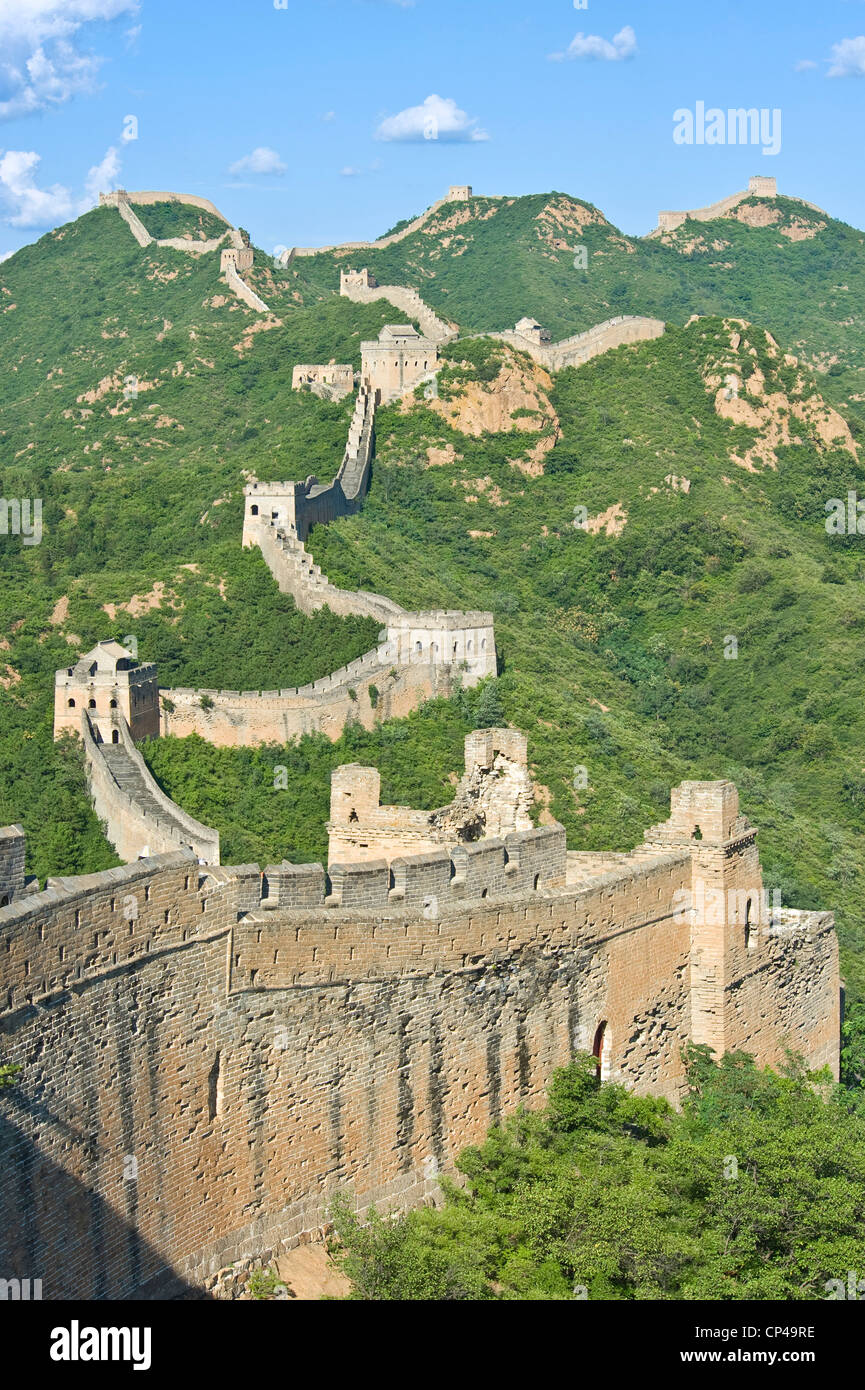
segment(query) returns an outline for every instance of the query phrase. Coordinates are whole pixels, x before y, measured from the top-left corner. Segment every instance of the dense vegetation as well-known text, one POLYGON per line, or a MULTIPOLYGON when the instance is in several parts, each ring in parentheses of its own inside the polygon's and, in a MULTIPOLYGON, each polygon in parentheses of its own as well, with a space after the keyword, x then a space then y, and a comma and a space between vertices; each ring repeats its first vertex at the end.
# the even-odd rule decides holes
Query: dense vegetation
POLYGON ((390 306, 357 307, 339 299, 314 310, 297 309, 287 324, 246 336, 257 316, 238 303, 218 280, 218 257, 138 247, 114 209, 102 208, 28 246, 0 268, 2 332, 0 386, 0 498, 42 500, 43 542, 28 547, 19 536, 0 534, 0 824, 22 822, 28 833, 28 871, 40 875, 91 872, 117 863, 90 808, 78 754, 52 744, 53 673, 102 638, 136 636, 142 657, 158 659, 163 683, 253 689, 302 684, 348 662, 375 643, 379 625, 364 620, 303 617, 281 596, 258 553, 241 552, 242 488, 251 470, 264 478, 333 475, 342 455, 352 402, 336 405, 290 390, 292 365, 297 360, 360 360, 359 344, 393 315, 390 306))
MULTIPOLYGON (((157 778, 188 811, 220 829, 227 861, 324 860, 330 769, 350 760, 380 767, 383 799, 428 808, 448 802, 469 729, 510 721, 525 730, 540 799, 566 827, 571 847, 628 849, 668 810, 670 785, 686 777, 732 777, 759 836, 766 885, 797 906, 836 908, 848 989, 840 1089, 791 1069, 784 1077, 692 1049, 685 1111, 599 1083, 587 1058, 556 1074, 544 1113, 518 1113, 459 1161, 466 1188, 448 1187, 445 1208, 363 1226, 339 1212, 340 1256, 361 1298, 572 1298, 577 1285, 592 1299, 815 1299, 865 1260, 865 925, 861 837, 865 830, 865 717, 861 697, 865 565, 861 537, 826 535, 826 501, 864 492, 864 234, 781 198, 775 225, 687 224, 665 240, 627 239, 588 205, 559 194, 446 207, 419 234, 362 258, 382 281, 409 284, 468 333, 502 329, 529 312, 562 337, 618 313, 657 314, 672 325, 662 340, 608 354, 545 385, 528 361, 483 338, 450 347, 438 401, 381 411, 372 487, 362 514, 311 535, 312 554, 335 583, 383 592, 410 607, 492 608, 496 618, 500 678, 367 732, 351 724, 336 743, 310 736, 289 747, 218 750, 197 738, 159 740, 144 749, 157 778), (474 433, 458 426, 465 401, 494 386, 503 368, 546 392, 530 432, 474 433), (718 384, 733 371, 752 409, 721 411, 718 384), (849 419, 859 452, 815 400, 818 391, 849 419), (789 351, 821 371, 816 381, 783 355, 789 351), (574 268, 577 245, 587 246, 589 270, 574 268), (573 525, 583 507, 596 529, 573 525)), ((377 623, 322 613, 307 619, 278 591, 259 554, 239 548, 244 481, 332 475, 342 454, 351 407, 290 391, 296 362, 360 361, 360 344, 395 316, 387 301, 361 307, 336 296, 340 259, 322 255, 282 268, 258 252, 250 280, 274 311, 265 319, 242 307, 218 279, 218 258, 137 246, 115 211, 99 208, 0 265, 0 497, 43 499, 42 544, 0 533, 0 823, 24 822, 30 874, 86 873, 117 862, 88 803, 80 748, 51 742, 53 673, 102 637, 135 638, 142 658, 159 661, 161 684, 256 689, 303 684, 349 661, 376 642, 377 623)), ((219 219, 170 203, 140 210, 154 237, 219 235, 219 219)))
POLYGON ((206 210, 187 204, 167 200, 159 203, 138 205, 132 202, 133 210, 145 226, 148 232, 157 240, 187 237, 193 240, 206 241, 223 236, 228 229, 226 222, 206 210))
MULTIPOLYGON (((760 432, 718 417, 705 378, 724 361, 747 377, 748 357, 719 318, 705 320, 559 375, 550 392, 555 444, 539 477, 523 471, 536 436, 462 434, 426 404, 381 412, 372 491, 362 515, 312 536, 313 554, 334 581, 384 592, 409 606, 491 607, 496 615, 502 677, 482 693, 486 707, 527 730, 535 773, 573 847, 630 847, 667 809, 670 785, 686 776, 733 777, 760 835, 767 884, 799 906, 837 906, 849 986, 864 989, 860 837, 865 806, 858 668, 864 610, 858 537, 826 537, 823 504, 863 485, 859 462, 792 414, 811 389, 757 331, 746 342, 773 389, 787 395, 791 442, 774 449, 778 466, 736 467, 760 432), (573 529, 576 506, 597 515, 618 503, 628 519, 619 536, 573 529), (451 445, 455 461, 431 469, 427 449, 451 445), (574 767, 587 767, 589 787, 574 787, 574 767), (726 660, 727 636, 738 638, 738 659, 726 660), (687 494, 664 480, 686 477, 687 494)), ((115 211, 101 209, 27 247, 0 267, 2 496, 44 498, 44 541, 31 548, 4 536, 0 547, 0 820, 25 822, 31 873, 84 872, 115 862, 87 803, 78 754, 51 744, 52 672, 100 637, 135 635, 143 656, 159 660, 162 683, 259 689, 304 682, 356 656, 375 640, 374 624, 299 615, 277 592, 259 556, 238 547, 244 479, 331 475, 343 449, 350 407, 289 390, 296 361, 360 361, 360 342, 394 316, 387 301, 360 307, 336 296, 338 261, 318 256, 282 269, 259 252, 250 279, 275 312, 263 320, 238 303, 218 280, 218 259, 137 246, 115 211)), ((693 311, 744 314, 770 326, 780 344, 820 363, 842 358, 818 384, 831 401, 852 396, 863 363, 861 324, 862 234, 830 220, 813 238, 790 242, 776 227, 689 223, 667 243, 625 238, 578 199, 542 195, 442 210, 428 228, 367 259, 381 279, 417 284, 431 303, 470 330, 504 326, 528 310, 565 335, 617 312, 655 313, 682 325, 693 311), (587 273, 556 242, 590 249, 587 273)), ((466 728, 485 716, 473 694, 367 736, 351 728, 337 745, 309 739, 293 750, 214 750, 197 740, 170 740, 147 751, 159 778, 184 806, 221 829, 228 858, 322 857, 329 768, 348 758, 386 763, 386 797, 429 807, 446 801, 466 728), (273 792, 273 764, 290 766, 291 793, 273 792)), ((466 384, 490 384, 501 365, 500 349, 480 341, 451 348, 441 394, 455 401, 466 384)), ((779 200, 786 223, 813 215, 779 200)))
MULTIPOLYGON (((760 432, 718 416, 704 377, 720 361, 745 371, 752 349, 770 392, 787 392, 791 410, 811 393, 760 332, 751 332, 731 351, 731 328, 719 320, 704 320, 641 347, 622 349, 559 375, 552 397, 560 432, 541 477, 528 476, 514 465, 537 435, 468 436, 447 425, 427 403, 380 413, 375 478, 362 515, 312 533, 314 557, 336 583, 387 592, 402 603, 492 608, 501 652, 498 692, 509 720, 529 733, 530 759, 573 848, 631 848, 649 824, 667 814, 670 785, 684 778, 731 777, 739 787, 744 810, 759 827, 766 884, 794 905, 836 907, 850 985, 865 983, 860 839, 865 811, 861 650, 865 611, 859 538, 826 535, 824 501, 865 487, 861 465, 848 449, 824 445, 813 427, 788 415, 795 443, 777 449, 778 468, 735 466, 760 432), (588 534, 572 524, 576 506, 597 517, 619 502, 628 518, 620 535, 588 534), (429 467, 427 449, 450 444, 458 456, 453 463, 429 467), (588 769, 588 788, 574 787, 575 765, 588 769), (665 481, 684 478, 688 492, 665 481)), ((462 370, 469 380, 486 375, 475 344, 472 363, 462 370)), ((457 361, 464 349, 456 343, 447 355, 457 361)))
POLYGON ((354 1284, 354 1298, 382 1300, 821 1300, 838 1295, 837 1279, 846 1288, 849 1269, 861 1271, 865 1254, 865 1119, 846 1090, 808 1076, 792 1061, 787 1076, 759 1070, 745 1054, 727 1054, 717 1066, 704 1046, 689 1050, 689 1093, 681 1114, 661 1099, 635 1096, 616 1084, 598 1084, 594 1059, 580 1056, 554 1075, 544 1112, 519 1112, 457 1160, 464 1187, 445 1181, 445 1207, 359 1222, 347 1205, 336 1203, 334 1256, 354 1284))

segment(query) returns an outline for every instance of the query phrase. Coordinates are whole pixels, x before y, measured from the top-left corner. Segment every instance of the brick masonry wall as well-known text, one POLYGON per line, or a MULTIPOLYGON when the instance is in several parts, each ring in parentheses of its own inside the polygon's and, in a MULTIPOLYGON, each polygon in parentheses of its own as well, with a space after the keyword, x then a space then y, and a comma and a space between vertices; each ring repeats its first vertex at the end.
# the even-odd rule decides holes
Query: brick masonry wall
POLYGON ((102 753, 103 746, 95 742, 86 715, 81 722, 82 740, 84 745, 89 789, 95 812, 105 827, 106 835, 120 857, 128 862, 141 856, 168 853, 188 846, 204 862, 218 864, 220 857, 219 832, 197 821, 178 806, 159 788, 123 724, 118 724, 117 729, 128 756, 136 766, 151 797, 161 809, 158 815, 141 805, 130 792, 118 785, 102 753))
POLYGON ((665 328, 663 321, 635 316, 624 316, 596 325, 587 331, 556 343, 541 345, 513 330, 487 335, 529 353, 533 359, 546 368, 557 371, 569 366, 581 365, 595 357, 622 345, 654 339, 663 335, 665 328))
MULTIPOLYGON (((590 1050, 598 1025, 605 1023, 609 1075, 640 1091, 678 1096, 682 1083, 681 1045, 690 1034, 690 926, 673 907, 693 875, 689 852, 642 851, 582 887, 454 902, 430 918, 417 906, 261 909, 258 867, 202 870, 183 853, 52 887, 0 910, 0 957, 8 990, 0 998, 4 1057, 23 1066, 18 1084, 0 1098, 0 1268, 4 1277, 42 1277, 46 1299, 175 1292, 241 1255, 281 1250, 321 1226, 330 1194, 342 1189, 362 1207, 373 1201, 416 1202, 434 1190, 434 1176, 519 1102, 540 1105, 552 1071, 577 1047, 590 1050)), ((747 956, 748 975, 732 966, 726 1009, 731 1043, 753 1045, 761 1062, 777 1056, 783 1034, 817 1060, 831 1049, 826 1019, 837 1020, 837 959, 829 917, 795 913, 783 931, 761 933, 747 956)), ((325 884, 321 869, 268 869, 268 902, 313 902, 325 884)))

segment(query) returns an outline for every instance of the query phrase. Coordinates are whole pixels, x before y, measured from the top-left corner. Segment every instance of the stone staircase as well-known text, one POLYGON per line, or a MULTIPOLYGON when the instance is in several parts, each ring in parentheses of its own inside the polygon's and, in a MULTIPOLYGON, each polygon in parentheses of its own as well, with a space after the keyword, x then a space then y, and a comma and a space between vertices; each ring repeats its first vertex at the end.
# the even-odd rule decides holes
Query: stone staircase
POLYGON ((123 792, 133 800, 138 810, 160 822, 165 829, 176 835, 181 842, 186 842, 189 838, 188 830, 179 817, 172 815, 165 805, 156 799, 146 777, 142 773, 124 746, 105 743, 101 745, 101 752, 114 779, 123 792))

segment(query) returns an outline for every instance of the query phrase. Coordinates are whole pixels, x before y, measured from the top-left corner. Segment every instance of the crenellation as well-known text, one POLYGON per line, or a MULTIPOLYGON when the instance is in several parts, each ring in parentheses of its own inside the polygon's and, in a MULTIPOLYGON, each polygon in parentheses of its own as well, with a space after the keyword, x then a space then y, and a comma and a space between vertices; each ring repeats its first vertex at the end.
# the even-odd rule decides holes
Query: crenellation
MULTIPOLYGON (((27 1274, 28 1261, 47 1271, 45 1298, 164 1296, 252 1249, 285 1250, 322 1226, 331 1194, 348 1191, 359 1210, 394 1199, 404 1208, 429 1197, 428 1157, 448 1173, 458 1152, 518 1105, 540 1105, 552 1071, 578 1047, 591 1051, 603 1026, 602 1073, 642 1093, 680 1099, 684 1084, 681 1047, 693 1034, 693 931, 676 898, 692 881, 695 846, 643 846, 578 885, 511 891, 501 874, 534 846, 558 843, 564 861, 564 833, 547 828, 391 863, 344 864, 331 873, 342 902, 326 902, 323 866, 206 867, 181 853, 73 881, 0 909, 0 952, 13 968, 10 996, 0 998, 5 1059, 21 1066, 15 1114, 0 1136, 0 1161, 9 1180, 0 1188, 0 1258, 10 1277, 27 1274), (119 1237, 114 1236, 117 1185, 131 1154, 145 1176, 119 1237), (463 871, 488 898, 458 898, 444 886, 451 866, 463 871), (99 1136, 99 1164, 92 1163, 90 1134, 77 1123, 82 1093, 90 1097, 90 1121, 99 1136), (438 1105, 428 1106, 428 1048, 435 1037, 438 1105), (24 1177, 34 1163, 53 1166, 54 1180, 27 1187, 24 1177), (249 1166, 249 1134, 260 1134, 257 1164, 249 1166), (411 1125, 399 1121, 399 1097, 410 1106, 411 1125)), ((781 1064, 785 1045, 837 1073, 837 948, 830 914, 784 911, 743 961, 730 960, 722 1002, 728 1047, 749 1047, 761 1063, 781 1064)), ((733 807, 728 784, 706 789, 706 804, 733 807)))
MULTIPOLYGON (((661 211, 658 216, 658 226, 648 236, 656 237, 679 228, 688 220, 703 222, 711 221, 728 215, 747 199, 755 197, 769 199, 775 199, 778 195, 777 181, 775 177, 758 175, 750 177, 747 189, 728 196, 708 206, 688 211, 661 211)), ((811 210, 827 215, 824 211, 812 203, 802 199, 796 199, 811 210)))
POLYGON ((362 341, 362 381, 378 404, 388 404, 406 394, 422 382, 433 380, 440 367, 440 338, 425 337, 409 324, 391 324, 381 329, 377 340, 362 341))

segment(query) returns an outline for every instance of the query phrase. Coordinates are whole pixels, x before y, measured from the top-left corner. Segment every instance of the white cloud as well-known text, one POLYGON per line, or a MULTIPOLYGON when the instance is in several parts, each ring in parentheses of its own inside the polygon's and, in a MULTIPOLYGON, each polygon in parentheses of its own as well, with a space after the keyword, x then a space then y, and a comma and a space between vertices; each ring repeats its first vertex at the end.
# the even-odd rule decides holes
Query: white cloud
POLYGON ((332 110, 323 114, 321 118, 323 122, 333 122, 336 118, 336 112, 332 110))
POLYGON ((865 76, 865 34, 856 37, 844 39, 832 47, 832 60, 833 64, 827 75, 831 77, 865 76))
POLYGON ((116 147, 110 147, 99 164, 92 166, 85 180, 85 196, 86 206, 80 210, 85 211, 91 207, 98 205, 98 196, 100 192, 111 190, 116 185, 121 169, 121 160, 116 147))
POLYGON ((815 69, 819 66, 815 61, 806 59, 796 63, 795 68, 796 73, 815 69))
POLYGON ((8 150, 0 153, 0 215, 8 225, 24 228, 53 226, 78 216, 97 205, 99 191, 108 191, 115 183, 120 172, 120 159, 116 147, 110 147, 101 161, 90 169, 85 179, 83 192, 75 196, 65 185, 55 184, 41 189, 36 182, 36 174, 41 157, 37 152, 8 150))
POLYGON ((9 251, 4 253, 0 253, 0 264, 1 264, 11 258, 15 253, 14 251, 9 251))
POLYGON ((264 174, 284 174, 287 170, 287 166, 276 151, 268 147, 258 147, 248 154, 229 166, 229 173, 233 175, 240 175, 245 173, 264 174))
POLYGON ((362 172, 358 169, 351 166, 343 167, 340 172, 342 177, 353 177, 357 176, 362 172))
POLYGON ((552 53, 549 58, 558 61, 565 60, 592 59, 606 61, 623 61, 632 58, 637 50, 636 36, 633 28, 627 24, 616 34, 611 41, 597 35, 586 35, 578 32, 564 53, 552 53))
POLYGON ((477 118, 470 118, 465 111, 461 110, 453 99, 432 94, 419 106, 411 107, 383 120, 375 132, 375 138, 382 141, 397 142, 433 141, 464 142, 486 141, 490 136, 478 126, 477 118))
POLYGON ((138 13, 138 0, 0 0, 0 119, 9 119, 63 104, 77 94, 92 91, 103 59, 97 55, 80 53, 74 42, 79 30, 89 22, 112 20, 123 14, 138 13))

